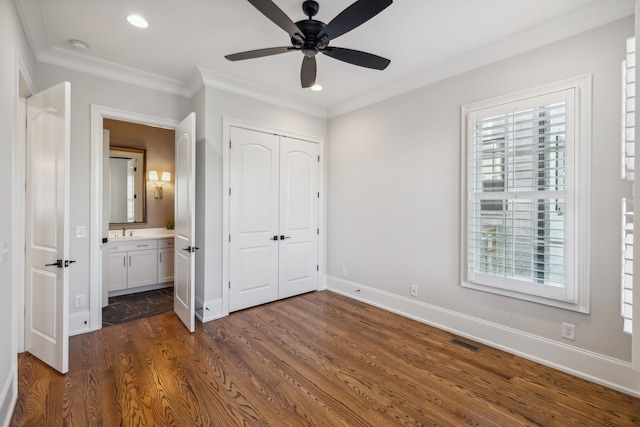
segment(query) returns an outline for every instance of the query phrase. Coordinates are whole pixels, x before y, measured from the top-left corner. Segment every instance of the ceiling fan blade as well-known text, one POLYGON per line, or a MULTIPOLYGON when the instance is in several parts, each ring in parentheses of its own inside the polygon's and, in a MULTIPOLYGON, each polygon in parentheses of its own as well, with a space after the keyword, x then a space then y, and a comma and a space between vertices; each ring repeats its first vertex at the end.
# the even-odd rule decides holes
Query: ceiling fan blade
POLYGON ((270 0, 248 0, 253 6, 269 19, 288 33, 292 38, 297 37, 304 41, 304 36, 302 32, 296 24, 275 4, 270 0))
POLYGON ((328 47, 322 52, 326 55, 338 60, 359 66, 379 70, 383 70, 390 64, 390 60, 373 54, 361 51, 337 47, 328 47))
POLYGON ((295 50, 293 47, 274 47, 272 48, 267 48, 248 51, 227 55, 224 57, 230 61, 234 61, 250 59, 268 56, 280 54, 295 50))
POLYGON ((303 88, 308 88, 314 85, 315 83, 317 72, 317 65, 315 56, 304 56, 301 69, 301 82, 303 88))
POLYGON ((392 0, 358 0, 340 13, 317 35, 318 39, 326 35, 330 41, 336 38, 368 21, 382 11, 392 4, 392 0))

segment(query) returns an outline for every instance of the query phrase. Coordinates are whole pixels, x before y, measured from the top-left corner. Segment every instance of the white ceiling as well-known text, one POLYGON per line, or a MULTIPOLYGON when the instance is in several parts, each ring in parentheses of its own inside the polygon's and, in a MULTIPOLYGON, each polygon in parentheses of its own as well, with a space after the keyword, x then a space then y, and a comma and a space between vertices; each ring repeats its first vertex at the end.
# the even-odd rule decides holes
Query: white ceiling
MULTIPOLYGON (((199 69, 206 84, 278 103, 322 116, 332 116, 578 33, 633 14, 635 0, 397 0, 380 14, 356 29, 332 41, 331 45, 366 51, 391 59, 391 65, 383 72, 350 65, 323 55, 318 56, 318 82, 325 88, 321 93, 300 88, 300 69, 302 54, 297 52, 231 63, 223 57, 231 53, 262 48, 290 45, 289 36, 244 0, 15 0, 29 40, 37 60, 188 96, 193 92, 195 70, 199 69), (147 30, 135 29, 124 19, 131 13, 141 14, 150 22, 147 30), (91 45, 87 52, 80 52, 68 46, 69 39, 79 39, 91 45)), ((315 19, 327 23, 354 0, 319 0, 320 10, 315 19)), ((302 0, 273 0, 294 22, 305 18, 301 8, 302 0)))

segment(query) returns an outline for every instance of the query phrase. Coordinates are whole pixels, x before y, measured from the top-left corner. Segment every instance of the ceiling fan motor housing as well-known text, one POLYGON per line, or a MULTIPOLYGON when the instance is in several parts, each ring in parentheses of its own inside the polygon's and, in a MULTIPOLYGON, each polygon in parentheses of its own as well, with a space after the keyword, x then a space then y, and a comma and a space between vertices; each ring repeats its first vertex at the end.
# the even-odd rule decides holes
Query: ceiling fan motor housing
MULTIPOLYGON (((307 56, 314 56, 321 50, 327 47, 329 42, 328 37, 324 36, 318 40, 317 36, 327 24, 316 20, 310 19, 297 22, 296 24, 303 34, 304 36, 304 40, 301 47, 302 52, 307 56)), ((292 37, 292 43, 295 47, 295 41, 292 37)))

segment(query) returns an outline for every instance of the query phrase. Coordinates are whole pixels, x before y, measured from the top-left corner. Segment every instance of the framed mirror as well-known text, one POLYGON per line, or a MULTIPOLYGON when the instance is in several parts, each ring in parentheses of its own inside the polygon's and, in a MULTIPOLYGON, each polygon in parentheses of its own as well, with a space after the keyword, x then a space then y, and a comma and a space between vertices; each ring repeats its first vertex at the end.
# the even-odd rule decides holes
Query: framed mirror
POLYGON ((109 159, 110 181, 110 225, 123 225, 135 223, 146 223, 146 183, 145 179, 146 161, 146 150, 136 148, 111 146, 109 159))

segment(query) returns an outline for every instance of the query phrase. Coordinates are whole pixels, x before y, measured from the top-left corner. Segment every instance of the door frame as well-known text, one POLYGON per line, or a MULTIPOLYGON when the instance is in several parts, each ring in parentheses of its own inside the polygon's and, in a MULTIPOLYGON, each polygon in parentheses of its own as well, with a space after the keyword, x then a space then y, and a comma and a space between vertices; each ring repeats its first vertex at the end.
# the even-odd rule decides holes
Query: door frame
POLYGON ((229 316, 229 265, 230 257, 229 244, 225 236, 230 236, 230 217, 229 213, 230 203, 229 199, 230 185, 230 141, 231 127, 239 127, 249 130, 274 134, 307 141, 318 144, 320 157, 318 183, 320 193, 318 219, 320 230, 318 241, 318 254, 319 276, 318 290, 326 290, 326 267, 325 263, 326 255, 325 247, 326 237, 326 206, 325 201, 327 197, 326 192, 325 169, 326 168, 324 138, 312 136, 231 118, 223 116, 223 135, 222 196, 222 217, 223 227, 222 234, 223 238, 222 251, 222 316, 229 316))
POLYGON ((102 290, 103 286, 102 279, 102 224, 103 218, 102 209, 103 163, 103 119, 112 119, 174 130, 181 121, 118 109, 92 104, 90 125, 91 131, 91 215, 90 250, 90 276, 89 303, 90 321, 89 330, 94 331, 102 328, 102 290))
POLYGON ((26 221, 26 99, 36 92, 36 88, 30 76, 27 68, 20 54, 15 52, 14 58, 15 64, 14 112, 15 116, 13 122, 15 126, 14 139, 13 162, 14 166, 13 211, 12 241, 13 245, 11 249, 13 294, 14 319, 16 327, 13 332, 13 344, 18 354, 25 351, 25 337, 24 333, 25 321, 25 309, 26 262, 25 257, 26 237, 25 233, 26 221))

